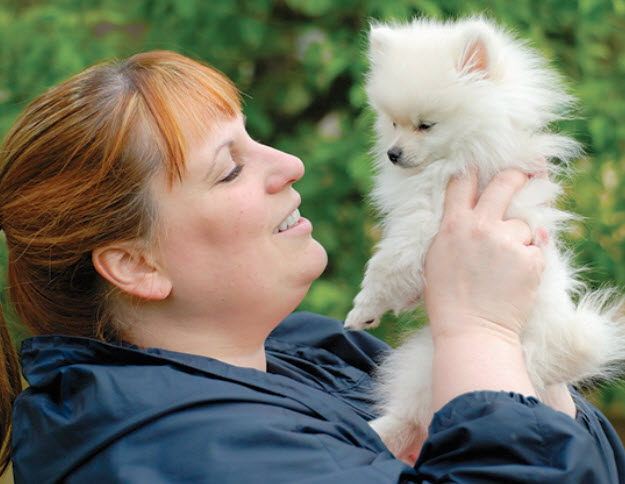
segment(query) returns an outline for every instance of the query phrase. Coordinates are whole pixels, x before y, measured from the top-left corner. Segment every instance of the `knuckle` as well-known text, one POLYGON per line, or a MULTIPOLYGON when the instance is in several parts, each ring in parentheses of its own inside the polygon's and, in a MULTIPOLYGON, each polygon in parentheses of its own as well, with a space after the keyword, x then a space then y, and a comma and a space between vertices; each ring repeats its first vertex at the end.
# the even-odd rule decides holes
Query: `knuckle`
POLYGON ((493 182, 505 188, 509 188, 513 189, 523 185, 527 179, 527 175, 519 170, 515 169, 506 169, 497 173, 493 178, 493 182))
POLYGON ((519 251, 523 247, 514 237, 509 234, 505 234, 500 237, 500 246, 504 249, 515 253, 519 251))
POLYGON ((480 217, 476 219, 474 224, 472 224, 472 230, 471 232, 473 236, 479 238, 483 238, 487 236, 491 231, 491 225, 487 219, 483 217, 480 217))
POLYGON ((441 232, 445 234, 449 234, 455 231, 460 226, 462 222, 462 217, 455 213, 454 214, 450 214, 442 220, 439 228, 439 232, 441 232))
POLYGON ((538 271, 542 274, 544 271, 546 267, 546 261, 544 255, 540 250, 539 248, 539 253, 536 259, 536 267, 538 271))
POLYGON ((529 254, 529 262, 530 266, 537 274, 541 274, 545 271, 546 263, 543 251, 539 248, 535 246, 528 246, 529 254))

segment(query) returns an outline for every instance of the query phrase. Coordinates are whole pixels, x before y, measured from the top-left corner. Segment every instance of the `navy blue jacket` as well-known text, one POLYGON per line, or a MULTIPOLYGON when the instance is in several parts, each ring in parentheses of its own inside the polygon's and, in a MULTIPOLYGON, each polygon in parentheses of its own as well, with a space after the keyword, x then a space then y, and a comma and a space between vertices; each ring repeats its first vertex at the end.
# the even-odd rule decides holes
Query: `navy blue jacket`
POLYGON ((371 387, 370 373, 386 346, 366 333, 345 333, 340 322, 307 313, 296 313, 282 322, 266 342, 268 372, 232 366, 210 358, 155 349, 142 350, 128 345, 114 345, 84 338, 45 336, 25 340, 22 350, 23 373, 31 386, 16 400, 14 416, 13 464, 16 484, 84 483, 183 483, 358 484, 412 482, 584 484, 625 482, 625 451, 605 417, 577 395, 577 421, 521 394, 477 392, 457 397, 434 416, 429 437, 414 469, 394 458, 366 422, 374 416, 367 394, 371 387))

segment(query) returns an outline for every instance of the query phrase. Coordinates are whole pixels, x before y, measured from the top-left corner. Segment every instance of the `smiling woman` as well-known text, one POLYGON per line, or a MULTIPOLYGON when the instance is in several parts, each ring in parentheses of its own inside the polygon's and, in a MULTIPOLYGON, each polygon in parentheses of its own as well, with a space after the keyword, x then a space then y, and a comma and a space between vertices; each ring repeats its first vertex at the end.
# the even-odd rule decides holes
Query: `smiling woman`
POLYGON ((178 182, 171 186, 166 176, 157 176, 152 185, 158 218, 155 247, 148 262, 141 246, 137 250, 128 242, 115 243, 98 248, 94 253, 95 266, 112 284, 143 300, 160 300, 157 311, 147 310, 147 304, 130 304, 123 310, 126 321, 131 321, 125 337, 141 346, 155 346, 172 350, 215 357, 230 363, 264 370, 266 365, 263 344, 276 323, 294 310, 326 265, 326 251, 311 237, 312 227, 309 221, 296 215, 301 198, 291 185, 304 175, 303 163, 297 158, 256 142, 247 134, 241 116, 216 121, 208 134, 190 140, 186 168, 178 182))
POLYGON ((378 359, 389 347, 368 334, 347 332, 340 322, 309 313, 290 314, 328 262, 325 251, 312 237, 312 224, 299 213, 301 198, 293 186, 305 173, 300 159, 254 141, 246 131, 237 90, 229 80, 210 67, 171 52, 156 51, 89 68, 39 96, 20 117, 0 148, 0 223, 9 246, 9 293, 21 320, 36 336, 24 341, 19 359, 29 386, 22 394, 17 361, 4 321, 0 321, 0 404, 4 450, 2 464, 8 463, 8 435, 12 424, 11 454, 16 484, 86 483, 341 483, 514 482, 570 483, 615 482, 625 471, 624 453, 605 418, 576 394, 577 420, 562 412, 573 400, 565 387, 554 409, 535 400, 520 350, 519 334, 535 298, 543 263, 541 250, 530 243, 525 223, 501 219, 511 199, 529 177, 521 172, 507 172, 486 187, 487 198, 478 199, 476 176, 453 181, 447 189, 446 228, 434 240, 426 261, 425 301, 436 334, 433 379, 434 418, 420 455, 394 457, 367 422, 378 416, 369 396, 378 359), (447 256, 463 253, 463 261, 447 256))

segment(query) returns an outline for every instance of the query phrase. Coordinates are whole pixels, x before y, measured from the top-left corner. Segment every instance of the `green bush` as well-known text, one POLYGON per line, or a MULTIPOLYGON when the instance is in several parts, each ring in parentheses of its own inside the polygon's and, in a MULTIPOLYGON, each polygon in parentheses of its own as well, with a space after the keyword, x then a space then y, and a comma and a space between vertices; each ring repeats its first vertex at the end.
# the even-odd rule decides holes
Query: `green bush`
MULTIPOLYGON (((251 135, 269 144, 298 155, 306 164, 307 174, 297 186, 303 197, 302 213, 313 221, 314 233, 329 252, 329 266, 322 278, 315 283, 300 307, 339 318, 344 317, 359 286, 365 264, 378 234, 373 213, 366 199, 370 184, 371 117, 362 87, 366 63, 364 53, 369 20, 408 19, 419 14, 444 18, 482 12, 508 25, 544 52, 571 81, 571 91, 580 98, 580 120, 563 123, 562 127, 584 143, 588 156, 576 165, 576 174, 570 181, 566 206, 584 217, 571 232, 568 242, 581 264, 589 268, 584 274, 593 286, 625 284, 625 200, 622 196, 625 180, 620 176, 625 160, 625 90, 625 0, 581 0, 573 2, 530 0, 524 2, 463 0, 362 0, 210 0, 109 0, 75 1, 0 0, 0 134, 4 134, 28 101, 49 86, 103 58, 122 57, 147 49, 171 49, 210 62, 231 77, 245 94, 245 110, 251 135)), ((389 340, 398 334, 397 325, 385 324, 376 333, 389 340)), ((625 401, 625 393, 610 389, 604 399, 625 401)))

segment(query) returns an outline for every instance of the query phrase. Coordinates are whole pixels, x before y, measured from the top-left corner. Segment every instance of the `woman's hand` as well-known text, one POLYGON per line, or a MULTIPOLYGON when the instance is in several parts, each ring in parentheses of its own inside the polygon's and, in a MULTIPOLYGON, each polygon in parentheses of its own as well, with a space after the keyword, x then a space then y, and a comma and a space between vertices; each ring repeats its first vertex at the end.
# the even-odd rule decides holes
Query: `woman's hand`
POLYGON ((513 196, 528 181, 528 176, 519 171, 506 170, 494 177, 477 199, 477 172, 473 170, 467 178, 451 180, 447 189, 445 207, 439 233, 433 240, 426 259, 424 296, 426 309, 431 320, 433 337, 457 335, 473 330, 476 325, 513 339, 519 335, 532 310, 544 265, 543 251, 532 243, 534 236, 526 223, 516 219, 504 220, 504 215, 513 196))
POLYGON ((532 244, 533 236, 528 225, 517 219, 503 220, 512 196, 527 182, 528 176, 516 170, 505 170, 494 177, 478 199, 477 174, 474 170, 467 178, 453 180, 449 183, 440 231, 434 239, 426 257, 424 299, 430 322, 435 349, 433 367, 433 412, 459 394, 477 390, 512 391, 528 395, 536 395, 527 372, 519 337, 532 309, 545 262, 541 249, 532 244))

